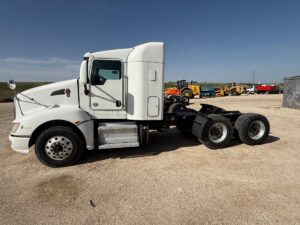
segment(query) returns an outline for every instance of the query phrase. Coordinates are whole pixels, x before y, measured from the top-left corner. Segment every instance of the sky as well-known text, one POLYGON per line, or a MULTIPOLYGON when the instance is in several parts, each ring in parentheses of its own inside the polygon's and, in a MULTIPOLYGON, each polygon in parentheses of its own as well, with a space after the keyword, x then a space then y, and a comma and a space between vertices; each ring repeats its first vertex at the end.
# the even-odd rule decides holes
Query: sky
POLYGON ((254 69, 255 82, 267 83, 281 82, 285 76, 292 76, 300 74, 300 0, 294 0, 186 0, 180 1, 158 0, 88 0, 84 1, 70 0, 51 0, 46 1, 36 0, 0 0, 0 81, 11 79, 18 81, 55 81, 71 79, 79 77, 79 66, 84 53, 112 49, 132 47, 139 44, 151 41, 163 41, 166 46, 165 81, 174 81, 179 79, 194 80, 201 82, 251 82, 254 69))

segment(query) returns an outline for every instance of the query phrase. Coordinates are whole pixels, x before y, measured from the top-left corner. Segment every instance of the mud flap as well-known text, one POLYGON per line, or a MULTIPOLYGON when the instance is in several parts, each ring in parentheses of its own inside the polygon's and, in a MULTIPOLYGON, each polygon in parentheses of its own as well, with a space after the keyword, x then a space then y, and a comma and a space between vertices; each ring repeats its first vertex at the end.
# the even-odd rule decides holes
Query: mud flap
POLYGON ((200 112, 198 112, 196 117, 193 123, 192 130, 192 134, 198 138, 202 139, 206 125, 207 124, 209 120, 206 114, 204 114, 200 112))

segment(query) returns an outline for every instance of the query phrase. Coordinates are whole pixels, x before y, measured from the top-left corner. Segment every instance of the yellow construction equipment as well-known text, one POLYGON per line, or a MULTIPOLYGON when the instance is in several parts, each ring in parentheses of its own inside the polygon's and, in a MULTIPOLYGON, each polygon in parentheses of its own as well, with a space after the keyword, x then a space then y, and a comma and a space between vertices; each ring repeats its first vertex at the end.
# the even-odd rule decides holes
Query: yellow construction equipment
POLYGON ((200 85, 194 84, 194 81, 191 81, 190 85, 186 80, 180 80, 178 81, 177 82, 177 86, 166 89, 164 92, 165 95, 170 95, 185 96, 191 99, 192 97, 193 99, 195 95, 199 95, 200 97, 201 89, 200 85))
POLYGON ((237 85, 234 83, 230 84, 232 85, 226 85, 223 87, 219 87, 215 88, 216 97, 217 96, 225 96, 229 95, 236 96, 240 95, 244 93, 246 93, 246 87, 241 85, 237 85))
POLYGON ((224 95, 230 95, 235 96, 240 95, 244 93, 246 93, 246 87, 239 85, 235 85, 237 84, 233 82, 231 85, 231 86, 226 85, 223 89, 224 91, 224 95))
POLYGON ((218 88, 215 88, 215 95, 218 97, 225 96, 225 93, 224 88, 220 87, 216 87, 218 88))
POLYGON ((201 90, 201 86, 197 84, 193 84, 195 83, 192 81, 191 82, 188 86, 188 87, 192 92, 194 98, 195 95, 199 95, 200 97, 201 90))

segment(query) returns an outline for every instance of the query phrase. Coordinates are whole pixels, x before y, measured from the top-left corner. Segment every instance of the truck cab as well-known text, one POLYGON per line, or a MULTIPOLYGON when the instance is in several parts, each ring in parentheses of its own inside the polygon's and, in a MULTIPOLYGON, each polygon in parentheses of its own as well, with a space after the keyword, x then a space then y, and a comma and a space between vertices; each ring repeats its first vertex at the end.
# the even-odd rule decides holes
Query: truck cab
POLYGON ((98 119, 118 119, 138 121, 147 120, 162 120, 163 116, 163 91, 164 51, 164 47, 163 43, 148 43, 132 48, 106 51, 102 52, 90 53, 85 54, 83 62, 81 64, 79 84, 79 91, 80 107, 84 110, 98 119))

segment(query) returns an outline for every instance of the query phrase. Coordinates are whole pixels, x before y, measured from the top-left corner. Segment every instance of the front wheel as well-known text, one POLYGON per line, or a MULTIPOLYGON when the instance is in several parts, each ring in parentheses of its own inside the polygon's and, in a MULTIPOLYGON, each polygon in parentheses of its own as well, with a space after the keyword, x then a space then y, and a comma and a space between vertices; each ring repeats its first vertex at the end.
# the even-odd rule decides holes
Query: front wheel
POLYGON ((181 94, 183 96, 185 96, 189 98, 190 100, 192 98, 193 94, 191 90, 187 89, 188 90, 184 90, 181 94))
POLYGON ((223 116, 214 114, 212 114, 207 117, 209 117, 209 121, 204 130, 204 134, 202 139, 197 138, 199 142, 200 142, 209 148, 214 149, 224 148, 228 146, 232 138, 233 133, 233 129, 231 124, 229 120, 223 116))
POLYGON ((270 126, 268 121, 266 117, 262 115, 253 113, 246 113, 238 117, 237 121, 235 123, 235 127, 238 132, 239 137, 242 142, 249 145, 255 145, 260 144, 266 139, 268 135, 270 130, 270 126))
POLYGON ((50 167, 55 167, 66 166, 71 165, 77 162, 81 157, 84 151, 84 146, 79 136, 71 128, 62 126, 56 126, 48 129, 42 132, 38 138, 35 144, 35 153, 38 159, 44 164, 50 167))

